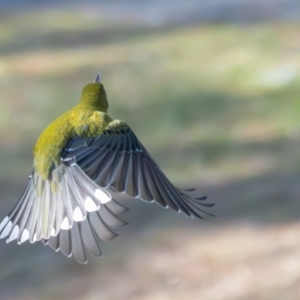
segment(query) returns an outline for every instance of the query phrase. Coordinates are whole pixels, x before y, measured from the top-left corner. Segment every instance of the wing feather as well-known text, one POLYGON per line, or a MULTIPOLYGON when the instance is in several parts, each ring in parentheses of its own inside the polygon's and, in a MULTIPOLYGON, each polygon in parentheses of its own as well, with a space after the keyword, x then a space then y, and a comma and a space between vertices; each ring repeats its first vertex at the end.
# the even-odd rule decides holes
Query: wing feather
POLYGON ((147 179, 147 183, 152 195, 153 195, 156 202, 162 206, 166 208, 167 206, 167 204, 162 194, 160 189, 157 184, 158 184, 157 180, 153 174, 151 169, 148 164, 145 164, 145 174, 147 179))
POLYGON ((66 149, 67 157, 71 157, 73 152, 75 159, 80 167, 96 182, 103 188, 110 188, 114 191, 120 193, 125 193, 132 197, 136 197, 148 202, 156 202, 164 207, 169 207, 178 212, 182 211, 190 217, 194 217, 202 218, 201 214, 211 215, 200 208, 202 207, 210 207, 214 205, 202 203, 207 197, 192 198, 184 193, 194 190, 190 189, 185 190, 176 188, 167 178, 158 166, 142 144, 137 138, 131 129, 128 126, 121 129, 113 129, 107 130, 101 135, 93 140, 85 146, 81 148, 80 160, 77 159, 78 151, 74 152, 67 144, 66 149), (91 149, 95 149, 99 152, 99 156, 93 156, 94 160, 90 157, 91 149), (95 171, 91 174, 90 170, 91 166, 95 167, 95 171))

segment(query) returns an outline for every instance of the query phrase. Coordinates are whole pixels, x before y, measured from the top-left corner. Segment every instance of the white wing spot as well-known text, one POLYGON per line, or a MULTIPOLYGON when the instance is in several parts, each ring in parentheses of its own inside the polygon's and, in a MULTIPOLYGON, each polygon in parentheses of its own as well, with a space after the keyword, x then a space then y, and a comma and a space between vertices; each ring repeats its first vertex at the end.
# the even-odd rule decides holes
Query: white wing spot
POLYGON ((95 196, 99 199, 102 204, 104 204, 110 201, 111 201, 111 197, 109 194, 109 196, 101 190, 99 189, 97 189, 94 193, 95 196))
POLYGON ((61 229, 67 230, 70 229, 69 219, 66 217, 65 217, 61 224, 61 229))
POLYGON ((93 200, 89 197, 87 197, 85 201, 85 207, 86 211, 90 212, 97 211, 99 209, 93 200))
POLYGON ((56 234, 55 228, 52 228, 51 233, 52 236, 55 236, 56 234))
POLYGON ((37 234, 35 232, 34 234, 32 243, 36 242, 37 240, 37 234))
POLYGON ((74 210, 73 215, 73 220, 77 222, 83 221, 85 219, 84 215, 83 215, 81 210, 80 209, 78 205, 74 210))
POLYGON ((7 236, 9 233, 12 227, 12 223, 10 220, 4 229, 0 236, 0 240, 1 239, 7 236))
POLYGON ((0 232, 2 230, 7 223, 9 219, 7 215, 3 220, 0 225, 0 232))
POLYGON ((6 243, 8 243, 18 238, 19 232, 19 227, 17 224, 13 229, 9 237, 6 241, 6 243))
POLYGON ((26 229, 24 229, 23 234, 22 232, 20 243, 18 244, 21 244, 27 240, 29 239, 29 231, 26 229))

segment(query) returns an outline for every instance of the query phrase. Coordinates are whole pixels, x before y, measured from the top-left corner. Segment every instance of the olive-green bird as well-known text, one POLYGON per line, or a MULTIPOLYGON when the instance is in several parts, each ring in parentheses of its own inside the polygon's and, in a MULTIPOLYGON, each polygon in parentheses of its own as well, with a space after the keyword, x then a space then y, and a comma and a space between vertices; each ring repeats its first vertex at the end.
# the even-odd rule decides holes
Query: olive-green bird
POLYGON ((182 190, 177 188, 168 180, 130 128, 125 122, 113 119, 107 114, 108 104, 106 93, 98 75, 94 83, 84 86, 79 104, 59 117, 44 130, 33 149, 34 159, 32 173, 29 178, 28 186, 16 205, 0 224, 0 238, 7 238, 7 243, 16 240, 20 244, 28 240, 33 243, 39 240, 70 257, 73 253, 76 260, 81 263, 87 263, 86 252, 101 258, 102 254, 99 244, 100 240, 108 241, 116 237, 114 229, 128 224, 117 217, 119 214, 128 210, 112 198, 111 193, 124 193, 132 197, 138 198, 147 202, 155 202, 166 208, 170 207, 177 212, 181 211, 191 217, 201 218, 202 211, 201 206, 210 207, 214 205, 202 203, 207 197, 193 198, 185 193, 193 190, 182 190))

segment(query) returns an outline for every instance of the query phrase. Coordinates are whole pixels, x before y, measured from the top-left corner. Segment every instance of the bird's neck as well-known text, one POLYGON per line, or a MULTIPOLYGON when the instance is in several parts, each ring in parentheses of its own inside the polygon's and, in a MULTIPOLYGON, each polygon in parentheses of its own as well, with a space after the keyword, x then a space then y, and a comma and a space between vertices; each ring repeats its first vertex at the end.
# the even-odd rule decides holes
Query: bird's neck
POLYGON ((88 109, 94 111, 100 111, 104 113, 107 113, 108 108, 106 107, 102 107, 104 106, 99 105, 99 103, 89 102, 81 101, 77 106, 77 107, 85 109, 88 109))

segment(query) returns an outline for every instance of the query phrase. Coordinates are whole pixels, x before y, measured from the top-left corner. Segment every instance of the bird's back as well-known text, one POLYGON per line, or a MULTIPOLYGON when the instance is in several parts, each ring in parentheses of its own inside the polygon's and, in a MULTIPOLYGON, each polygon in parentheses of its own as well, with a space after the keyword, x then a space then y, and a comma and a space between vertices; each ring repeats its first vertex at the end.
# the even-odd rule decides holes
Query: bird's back
POLYGON ((44 180, 49 177, 49 172, 53 164, 56 166, 60 164, 60 157, 61 151, 70 139, 76 136, 83 137, 95 137, 101 135, 107 125, 112 119, 105 113, 79 104, 59 117, 54 121, 43 131, 33 149, 34 159, 34 165, 37 172, 41 175, 44 180))

